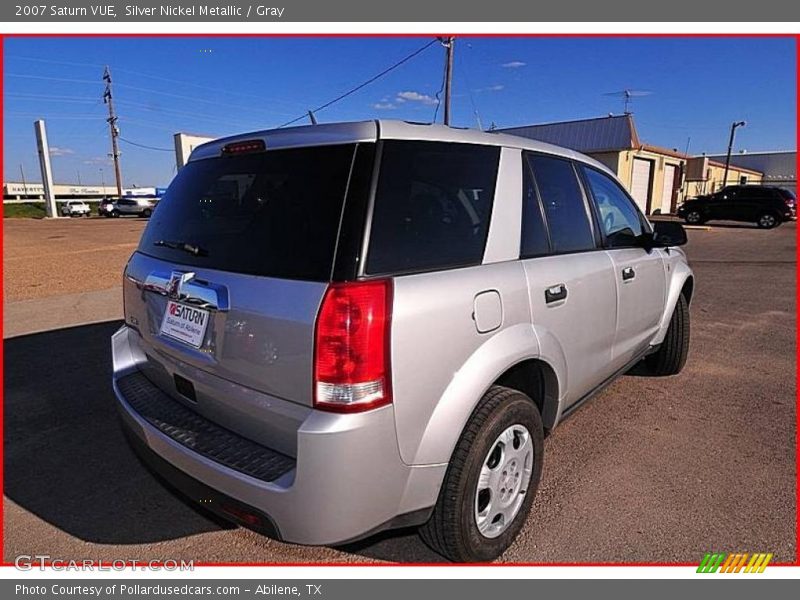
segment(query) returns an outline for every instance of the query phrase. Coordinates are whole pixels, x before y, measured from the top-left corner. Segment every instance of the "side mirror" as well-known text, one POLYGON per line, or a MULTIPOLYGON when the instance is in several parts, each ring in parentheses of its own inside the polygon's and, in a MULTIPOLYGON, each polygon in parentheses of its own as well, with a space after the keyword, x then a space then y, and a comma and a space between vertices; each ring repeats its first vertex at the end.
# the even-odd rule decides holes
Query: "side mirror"
POLYGON ((688 241, 685 229, 681 223, 673 221, 653 221, 653 228, 652 241, 651 243, 652 247, 669 247, 685 245, 688 241))

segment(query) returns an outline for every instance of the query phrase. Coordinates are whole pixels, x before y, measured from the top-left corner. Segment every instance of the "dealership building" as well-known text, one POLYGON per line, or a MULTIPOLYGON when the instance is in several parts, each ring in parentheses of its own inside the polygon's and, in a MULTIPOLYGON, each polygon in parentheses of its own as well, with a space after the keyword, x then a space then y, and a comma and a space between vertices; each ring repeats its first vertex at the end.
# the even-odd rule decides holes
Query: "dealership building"
MULTIPOLYGON (((678 205, 686 198, 718 190, 723 186, 725 157, 691 156, 677 150, 661 147, 644 142, 639 137, 632 114, 625 114, 577 120, 539 124, 495 130, 570 148, 591 156, 611 169, 626 187, 640 208, 647 214, 661 214, 674 213, 678 205)), ((755 166, 741 161, 742 155, 737 154, 732 158, 727 180, 728 184, 761 184, 764 178, 763 171, 755 166)))
MULTIPOLYGON (((101 199, 105 197, 117 197, 117 188, 113 186, 69 184, 53 184, 53 195, 58 201, 74 199, 79 199, 91 201, 101 199)), ((44 201, 45 197, 44 187, 42 183, 18 182, 11 181, 3 183, 3 201, 7 203, 44 201)), ((159 197, 164 194, 165 188, 147 187, 122 188, 123 196, 150 196, 159 197)))

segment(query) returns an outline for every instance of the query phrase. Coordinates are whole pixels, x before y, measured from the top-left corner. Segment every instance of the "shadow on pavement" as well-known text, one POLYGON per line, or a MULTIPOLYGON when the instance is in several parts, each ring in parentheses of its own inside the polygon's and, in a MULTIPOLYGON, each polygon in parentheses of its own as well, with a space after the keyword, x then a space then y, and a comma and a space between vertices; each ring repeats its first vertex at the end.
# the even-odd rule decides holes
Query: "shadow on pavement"
POLYGON ((4 492, 9 499, 56 527, 84 541, 106 544, 138 544, 172 539, 233 526, 219 523, 174 495, 150 474, 129 447, 119 425, 111 388, 110 337, 122 322, 114 321, 4 339, 5 360, 4 419, 4 492))
MULTIPOLYGON (((130 448, 119 424, 111 387, 110 338, 122 321, 112 321, 5 339, 4 442, 5 495, 23 508, 63 531, 83 541, 101 544, 141 544, 169 540, 206 532, 236 528, 232 524, 220 520, 176 494, 142 464, 130 448)), ((424 545, 413 530, 400 530, 381 534, 338 548, 343 551, 383 560, 409 562, 438 562, 444 560, 424 545)))

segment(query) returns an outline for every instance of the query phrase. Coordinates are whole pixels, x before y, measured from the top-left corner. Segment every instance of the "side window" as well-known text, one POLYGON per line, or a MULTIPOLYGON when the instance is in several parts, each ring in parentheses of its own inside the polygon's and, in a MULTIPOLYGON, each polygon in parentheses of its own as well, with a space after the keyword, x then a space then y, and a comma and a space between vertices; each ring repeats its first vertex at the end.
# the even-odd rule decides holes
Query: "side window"
POLYGON ((499 147, 466 144, 396 140, 384 142, 381 158, 379 178, 375 198, 366 270, 370 274, 390 274, 477 265, 482 261, 492 209, 500 152, 499 147))
POLYGON ((622 247, 635 245, 636 238, 643 233, 643 222, 640 214, 633 203, 621 187, 609 177, 598 171, 587 167, 582 167, 599 214, 601 228, 610 247, 622 247))
POLYGON ((570 161, 558 158, 530 154, 528 159, 533 172, 549 228, 553 252, 562 253, 589 250, 596 248, 592 226, 575 171, 570 161))
POLYGON ((548 233, 545 225, 539 200, 527 162, 523 158, 523 183, 521 237, 520 258, 529 258, 544 255, 549 252, 549 244, 548 233))

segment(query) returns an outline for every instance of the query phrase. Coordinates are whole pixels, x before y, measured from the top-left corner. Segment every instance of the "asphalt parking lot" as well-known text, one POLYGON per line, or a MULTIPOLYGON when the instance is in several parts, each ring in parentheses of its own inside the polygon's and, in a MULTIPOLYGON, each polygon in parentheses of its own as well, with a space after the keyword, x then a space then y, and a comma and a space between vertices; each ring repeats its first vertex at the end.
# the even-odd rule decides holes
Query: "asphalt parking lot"
MULTIPOLYGON (((687 250, 698 281, 692 305, 692 351, 685 372, 673 378, 651 378, 635 372, 625 376, 564 422, 547 440, 542 484, 527 523, 513 547, 500 559, 505 562, 698 562, 707 551, 773 552, 775 562, 795 561, 796 503, 795 285, 796 224, 789 224, 768 232, 737 224, 690 231, 687 250)), ((10 562, 19 554, 44 554, 63 559, 184 559, 199 562, 440 562, 412 531, 391 532, 342 548, 313 548, 284 544, 218 521, 174 495, 136 460, 118 427, 110 386, 109 338, 119 321, 76 325, 72 313, 46 331, 28 322, 13 323, 17 336, 4 339, 4 560, 10 562)), ((7 333, 9 313, 22 320, 64 297, 97 298, 117 287, 121 270, 144 224, 134 219, 56 222, 4 220, 4 294, 7 333), (12 311, 24 304, 27 312, 12 311)))

